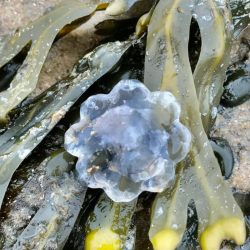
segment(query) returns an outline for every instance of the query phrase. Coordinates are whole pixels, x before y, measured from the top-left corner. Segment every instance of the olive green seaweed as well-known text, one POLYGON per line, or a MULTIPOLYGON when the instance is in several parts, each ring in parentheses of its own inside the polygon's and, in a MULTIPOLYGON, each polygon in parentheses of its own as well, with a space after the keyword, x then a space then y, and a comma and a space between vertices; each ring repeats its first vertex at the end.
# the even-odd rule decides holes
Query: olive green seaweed
POLYGON ((232 37, 232 27, 230 18, 230 14, 226 6, 224 1, 207 1, 207 3, 201 3, 195 6, 194 13, 196 19, 199 25, 202 39, 202 44, 200 56, 194 74, 194 80, 197 94, 200 106, 200 111, 202 116, 203 126, 206 132, 211 128, 212 122, 216 116, 217 110, 223 91, 223 85, 225 78, 225 73, 229 64, 230 58, 230 53, 232 37))
POLYGON ((142 35, 146 32, 147 28, 151 18, 154 11, 154 10, 156 3, 155 3, 150 10, 150 11, 141 16, 137 23, 136 28, 136 36, 140 37, 142 35))
POLYGON ((4 65, 24 48, 27 44, 31 42, 31 47, 27 56, 23 64, 7 90, 0 93, 0 120, 5 120, 9 111, 15 107, 22 101, 35 89, 39 75, 50 48, 56 36, 63 27, 75 20, 92 14, 104 1, 87 1, 73 0, 71 1, 64 1, 56 8, 46 15, 40 18, 26 27, 16 31, 13 35, 7 36, 2 39, 0 43, 0 68, 4 65))
POLYGON ((117 250, 124 249, 124 245, 128 236, 129 230, 131 223, 131 219, 136 207, 137 200, 134 200, 128 203, 116 203, 111 200, 105 193, 99 199, 93 211, 88 218, 86 226, 85 250, 97 250, 105 246, 110 246, 106 249, 110 249, 117 250))
POLYGON ((31 44, 28 54, 13 80, 12 81, 8 89, 0 93, 0 122, 5 122, 9 112, 25 99, 28 95, 32 93, 36 87, 40 72, 53 42, 57 36, 67 24, 84 17, 89 16, 97 10, 106 10, 106 15, 123 15, 124 19, 133 17, 137 15, 142 11, 143 13, 143 8, 136 9, 131 15, 125 15, 135 6, 145 6, 145 12, 150 8, 152 0, 135 0, 131 1, 123 0, 116 0, 113 2, 110 0, 89 0, 85 1, 77 0, 65 0, 46 15, 38 19, 26 27, 18 30, 11 35, 0 37, 0 67, 4 66, 8 62, 23 49, 26 45, 31 44))
MULTIPOLYGON (((99 199, 94 209, 88 218, 87 222, 84 226, 85 242, 85 248, 93 250, 103 246, 109 246, 109 249, 132 249, 135 239, 135 228, 131 229, 132 221, 132 216, 136 208, 137 200, 127 203, 115 203, 104 194, 99 199)), ((109 74, 102 80, 112 85, 123 79, 131 79, 129 78, 141 79, 143 72, 143 65, 138 66, 138 62, 143 61, 143 56, 138 54, 138 47, 141 45, 143 37, 136 42, 126 57, 130 57, 129 60, 125 59, 121 62, 121 66, 115 73, 109 74)))
POLYGON ((236 0, 229 0, 229 5, 232 12, 232 16, 234 28, 234 37, 236 38, 240 36, 242 30, 249 26, 250 22, 250 15, 249 17, 250 9, 250 0, 240 0, 242 1, 236 0))
MULTIPOLYGON (((232 240, 239 245, 244 243, 246 235, 243 215, 222 175, 207 136, 214 120, 222 93, 226 68, 228 67, 232 36, 236 37, 249 20, 245 9, 240 17, 235 14, 242 5, 238 1, 230 0, 229 3, 233 10, 233 19, 236 29, 233 34, 231 19, 226 0, 104 0, 65 0, 50 12, 25 28, 18 30, 14 33, 0 38, 0 67, 4 66, 27 45, 31 45, 27 56, 7 90, 0 92, 0 122, 5 122, 10 111, 19 115, 0 136, 0 207, 13 174, 24 160, 64 116, 72 106, 90 86, 104 75, 116 69, 125 53, 139 41, 131 39, 123 42, 113 42, 101 45, 81 59, 68 77, 59 82, 37 97, 25 100, 35 89, 39 75, 53 41, 66 25, 83 17, 91 16, 95 11, 100 10, 111 16, 118 16, 125 19, 134 17, 149 11, 139 19, 136 28, 136 35, 141 37, 148 25, 148 31, 144 78, 145 85, 152 91, 169 91, 173 93, 181 105, 181 120, 189 129, 192 135, 192 144, 188 156, 176 167, 176 182, 172 187, 157 195, 153 205, 149 237, 155 250, 174 250, 181 242, 186 226, 188 205, 192 199, 195 204, 199 220, 198 236, 202 250, 219 250, 222 240, 232 240), (188 47, 191 19, 196 19, 200 29, 202 43, 200 56, 193 74, 191 70, 188 52, 188 47), (133 16, 127 15, 132 10, 133 16), (20 107, 13 109, 21 103, 20 107)), ((49 156, 42 163, 50 180, 49 188, 45 190, 45 196, 40 207, 32 219, 27 220, 11 249, 63 249, 79 213, 85 198, 86 187, 77 180, 74 168, 75 159, 62 149, 49 156)), ((103 193, 87 219, 85 227, 85 250, 111 249, 116 250, 124 249, 130 230, 132 218, 135 211, 137 200, 127 203, 115 203, 103 193)), ((250 1, 244 0, 245 5, 250 1)))
MULTIPOLYGON (((209 36, 219 40, 221 45, 227 40, 226 33, 225 20, 228 20, 228 14, 221 14, 222 9, 216 5, 221 1, 196 1, 172 0, 166 1, 162 0, 157 5, 150 22, 145 63, 145 84, 152 90, 170 91, 175 95, 182 108, 181 120, 189 129, 192 134, 192 143, 189 155, 177 168, 177 176, 175 185, 171 190, 167 190, 156 197, 153 208, 151 226, 149 235, 155 250, 171 250, 176 248, 180 242, 186 227, 187 213, 187 207, 191 199, 194 199, 199 219, 199 238, 202 250, 218 250, 222 241, 226 239, 234 240, 236 244, 243 244, 246 236, 244 220, 241 210, 236 203, 228 186, 224 180, 203 126, 199 107, 203 100, 199 99, 199 90, 204 86, 198 86, 200 82, 204 82, 209 90, 211 84, 221 85, 222 76, 214 76, 213 70, 200 79, 199 74, 195 74, 195 82, 191 70, 188 53, 188 47, 189 33, 192 14, 196 13, 206 18, 206 13, 211 13, 211 17, 206 22, 202 22, 197 18, 201 31, 202 39, 208 39, 206 32, 210 32, 209 36), (220 26, 213 30, 212 22, 216 22, 220 26), (210 25, 210 29, 206 30, 204 25, 210 25), (218 80, 213 82, 213 76, 218 80)), ((220 46, 211 59, 211 52, 208 57, 202 56, 198 64, 197 73, 207 65, 209 69, 218 67, 224 59, 224 53, 230 53, 220 46)), ((203 41, 201 56, 206 50, 210 52, 211 48, 203 41)), ((204 126, 208 128, 208 120, 203 120, 204 126)), ((205 110, 211 112, 211 104, 205 110)), ((211 96, 217 98, 217 93, 211 96)), ((214 75, 221 74, 220 70, 214 75)), ((216 90, 222 88, 217 86, 216 90)), ((211 103, 215 102, 212 98, 211 103)))
POLYGON ((71 74, 67 79, 60 82, 50 89, 33 103, 15 122, 15 124, 0 136, 0 208, 2 203, 6 190, 13 174, 22 162, 43 139, 51 130, 85 91, 96 81, 105 74, 114 68, 119 62, 121 58, 131 45, 133 41, 127 41, 123 42, 117 42, 109 43, 99 46, 92 52, 88 54, 76 65, 71 74))
POLYGON ((62 149, 43 161, 45 161, 45 167, 48 176, 50 176, 51 187, 45 196, 44 201, 40 208, 29 223, 18 237, 16 242, 11 249, 62 249, 68 238, 77 218, 84 200, 86 191, 86 186, 82 186, 77 180, 73 172, 71 172, 74 160, 74 158, 62 149), (59 163, 61 167, 57 167, 59 163))

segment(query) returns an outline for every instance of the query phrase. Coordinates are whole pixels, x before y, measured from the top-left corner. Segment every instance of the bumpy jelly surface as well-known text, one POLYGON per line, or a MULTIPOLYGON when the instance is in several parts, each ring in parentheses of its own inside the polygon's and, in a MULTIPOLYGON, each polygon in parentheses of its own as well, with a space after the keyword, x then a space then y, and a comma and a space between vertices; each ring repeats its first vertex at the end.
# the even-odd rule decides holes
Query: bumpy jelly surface
POLYGON ((80 121, 69 128, 65 135, 65 147, 67 151, 73 155, 78 157, 76 168, 80 178, 91 188, 102 188, 113 201, 120 202, 127 202, 132 200, 138 196, 142 191, 158 192, 162 191, 173 183, 175 176, 175 167, 177 163, 184 159, 189 150, 191 136, 188 129, 180 123, 179 119, 180 113, 180 108, 174 96, 168 92, 151 92, 140 82, 136 80, 121 80, 113 89, 109 94, 100 94, 92 96, 83 103, 80 110, 80 121))

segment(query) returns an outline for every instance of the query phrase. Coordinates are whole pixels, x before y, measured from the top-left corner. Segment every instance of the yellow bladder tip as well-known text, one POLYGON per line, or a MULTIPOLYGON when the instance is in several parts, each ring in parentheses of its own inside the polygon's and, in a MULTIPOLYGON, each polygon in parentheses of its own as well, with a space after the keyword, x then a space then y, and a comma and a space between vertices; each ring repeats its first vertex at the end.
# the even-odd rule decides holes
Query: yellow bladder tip
POLYGON ((153 246, 154 250, 172 250, 176 249, 176 248, 180 242, 181 238, 181 235, 177 232, 171 229, 167 229, 160 231, 151 238, 151 242, 153 246))
POLYGON ((110 229, 108 228, 104 228, 106 229, 102 229, 94 230, 87 234, 85 242, 85 249, 88 250, 121 250, 121 241, 119 235, 114 232, 110 229))
POLYGON ((127 5, 126 6, 126 1, 124 0, 116 0, 110 4, 109 5, 107 8, 105 13, 108 15, 114 16, 122 14, 125 12, 127 5))
POLYGON ((239 218, 233 217, 231 218, 226 218, 218 220, 218 221, 205 229, 200 238, 200 242, 202 250, 219 250, 221 244, 223 240, 233 240, 237 245, 241 245, 244 244, 246 237, 246 230, 244 220, 239 218))
POLYGON ((100 3, 97 7, 96 9, 99 10, 104 10, 110 5, 107 3, 100 3))
POLYGON ((139 36, 144 32, 145 32, 147 26, 150 20, 150 15, 151 14, 147 13, 142 16, 140 18, 137 23, 136 28, 136 32, 135 32, 137 36, 139 36))

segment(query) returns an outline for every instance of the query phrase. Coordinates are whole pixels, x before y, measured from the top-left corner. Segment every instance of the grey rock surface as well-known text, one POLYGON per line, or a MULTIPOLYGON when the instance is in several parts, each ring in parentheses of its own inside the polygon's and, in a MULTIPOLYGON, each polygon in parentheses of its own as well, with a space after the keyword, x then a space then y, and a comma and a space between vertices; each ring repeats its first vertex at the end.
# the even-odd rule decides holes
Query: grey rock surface
POLYGON ((0 35, 6 34, 18 28, 26 25, 37 18, 43 15, 62 0, 0 0, 0 35))
MULTIPOLYGON (((68 75, 72 71, 74 64, 88 52, 98 45, 105 36, 94 34, 95 29, 95 25, 99 23, 100 21, 109 18, 101 12, 98 12, 89 20, 84 24, 80 26, 54 43, 49 53, 41 71, 36 89, 33 94, 35 96, 39 94, 54 84, 68 75)), ((4 35, 12 32, 15 30, 28 24, 34 20, 45 14, 62 1, 62 0, 7 0, 0 0, 0 35, 4 35)))
POLYGON ((233 151, 234 155, 235 163, 233 175, 231 176, 230 181, 231 186, 241 191, 250 192, 250 129, 250 100, 241 105, 233 108, 227 108, 223 110, 222 114, 218 114, 216 122, 212 135, 218 137, 222 137, 228 141, 233 151))
MULTIPOLYGON (((235 161, 235 165, 234 169, 233 174, 229 180, 231 187, 235 188, 239 191, 244 192, 250 192, 250 99, 239 106, 223 108, 222 112, 218 114, 216 122, 214 128, 212 132, 212 136, 221 137, 228 141, 233 151, 235 161)), ((245 63, 250 65, 250 26, 244 30, 237 41, 235 41, 235 45, 232 52, 232 63, 240 61, 245 61, 245 63)))

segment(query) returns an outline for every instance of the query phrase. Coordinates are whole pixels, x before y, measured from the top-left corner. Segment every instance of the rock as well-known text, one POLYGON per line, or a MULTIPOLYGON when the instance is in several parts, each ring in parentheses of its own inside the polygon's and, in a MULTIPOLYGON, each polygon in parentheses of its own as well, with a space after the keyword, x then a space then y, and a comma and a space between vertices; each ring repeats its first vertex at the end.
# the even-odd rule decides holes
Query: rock
POLYGON ((57 4, 63 0, 0 0, 0 35, 7 34, 20 27, 22 27, 41 16, 47 12, 57 4))
MULTIPOLYGON (((222 137, 228 141, 233 151, 235 160, 235 165, 233 173, 229 181, 232 188, 235 188, 239 191, 246 192, 250 192, 250 125, 250 99, 239 106, 223 108, 222 111, 217 117, 211 136, 222 137)), ((242 61, 249 64, 250 40, 249 41, 250 33, 250 29, 248 26, 242 33, 239 38, 238 47, 234 49, 233 54, 235 55, 232 59, 232 63, 236 63, 242 61)))
POLYGON ((231 187, 235 188, 241 191, 248 192, 250 191, 250 135, 250 100, 238 106, 231 108, 224 108, 221 114, 218 114, 217 119, 211 136, 222 137, 228 141, 233 151, 235 160, 235 165, 234 169, 233 174, 230 179, 231 187))
MULTIPOLYGON (((95 27, 99 22, 110 18, 102 12, 97 12, 85 23, 55 42, 50 51, 44 64, 40 74, 36 90, 31 94, 34 96, 38 95, 51 86, 68 75, 72 71, 74 64, 88 52, 98 45, 102 39, 108 36, 95 34, 95 27)), ((12 0, 10 1, 0 0, 0 35, 8 34, 18 28, 24 26, 50 11, 55 5, 61 2, 61 0, 44 0, 40 1, 36 0, 29 1, 25 0, 12 0)))

